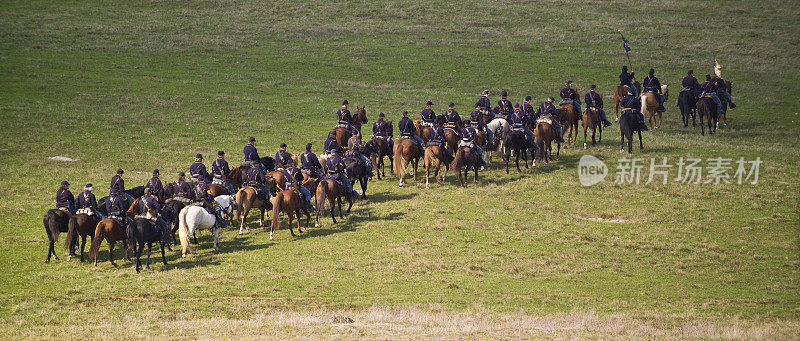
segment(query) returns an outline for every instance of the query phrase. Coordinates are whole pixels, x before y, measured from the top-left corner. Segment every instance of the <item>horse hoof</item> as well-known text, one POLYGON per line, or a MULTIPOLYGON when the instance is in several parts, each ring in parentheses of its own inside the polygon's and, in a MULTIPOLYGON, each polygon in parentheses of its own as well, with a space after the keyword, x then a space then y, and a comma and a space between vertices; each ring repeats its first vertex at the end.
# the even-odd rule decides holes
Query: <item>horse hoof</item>
POLYGON ((621 148, 619 152, 622 153, 624 152, 624 147, 622 150, 621 148))
POLYGON ((583 145, 584 149, 587 149, 587 143, 584 143, 583 145))
POLYGON ((71 255, 67 257, 67 261, 69 261, 73 258, 72 257, 71 255))

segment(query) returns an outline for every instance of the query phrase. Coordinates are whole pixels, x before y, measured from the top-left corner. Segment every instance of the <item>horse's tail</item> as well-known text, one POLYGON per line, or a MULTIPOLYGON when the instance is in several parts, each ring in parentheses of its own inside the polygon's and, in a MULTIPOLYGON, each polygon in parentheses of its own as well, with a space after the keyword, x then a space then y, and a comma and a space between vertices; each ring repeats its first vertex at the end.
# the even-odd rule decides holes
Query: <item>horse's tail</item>
POLYGON ((101 220, 96 226, 94 236, 92 239, 92 243, 90 247, 89 254, 90 259, 96 260, 98 256, 99 250, 103 237, 103 228, 104 224, 101 220))
POLYGON ((78 222, 74 215, 70 217, 68 224, 68 231, 65 240, 65 246, 71 254, 74 250, 74 248, 70 246, 74 245, 74 240, 77 235, 77 228, 78 222))
POLYGON ((463 162, 463 151, 460 147, 455 151, 453 160, 450 165, 450 169, 452 169, 456 172, 460 172, 460 167, 463 162))
MULTIPOLYGON (((535 141, 539 153, 544 153, 544 136, 543 125, 542 123, 538 123, 537 122, 535 135, 539 137, 538 141, 535 141)), ((545 154, 541 154, 539 155, 543 155, 545 154)))
POLYGON ((327 189, 328 181, 323 180, 318 183, 316 197, 317 195, 317 203, 316 208, 317 212, 317 221, 320 218, 324 218, 324 204, 326 199, 327 193, 327 189))
POLYGON ((135 253, 137 246, 136 229, 139 229, 138 223, 135 219, 131 219, 126 230, 128 241, 128 248, 125 252, 130 252, 132 249, 135 253))
POLYGON ((640 112, 643 114, 647 112, 647 96, 646 94, 642 94, 640 99, 641 101, 641 108, 640 112))
POLYGON ((179 218, 178 227, 179 237, 182 249, 182 255, 184 255, 189 247, 189 235, 187 219, 186 215, 187 216, 189 209, 187 208, 192 206, 187 206, 182 209, 179 214, 179 218))
POLYGON ((239 221, 243 215, 244 214, 243 205, 244 199, 245 201, 244 195, 245 191, 240 189, 235 195, 234 201, 235 201, 236 216, 236 220, 239 221))
POLYGON ((394 152, 394 174, 398 177, 405 173, 406 166, 407 162, 406 163, 403 154, 405 148, 402 140, 398 140, 396 144, 396 149, 394 152))
MULTIPOLYGON (((275 197, 273 205, 273 213, 271 230, 273 231, 279 227, 279 217, 283 203, 283 196, 284 198, 283 192, 279 192, 275 197)), ((292 214, 289 211, 288 215, 292 214)))

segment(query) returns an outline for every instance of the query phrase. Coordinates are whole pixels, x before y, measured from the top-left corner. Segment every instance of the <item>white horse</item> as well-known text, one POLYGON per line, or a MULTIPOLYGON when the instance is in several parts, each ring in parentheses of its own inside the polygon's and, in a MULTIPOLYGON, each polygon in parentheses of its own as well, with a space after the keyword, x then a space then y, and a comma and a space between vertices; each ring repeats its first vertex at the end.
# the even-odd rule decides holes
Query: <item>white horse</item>
MULTIPOLYGON (((189 241, 189 236, 193 235, 196 230, 201 229, 207 229, 212 231, 214 235, 214 249, 219 251, 219 230, 216 226, 216 216, 207 212, 203 207, 191 205, 183 208, 179 214, 179 236, 182 247, 182 257, 186 257, 187 251, 194 253, 189 241)), ((214 199, 219 206, 222 217, 224 219, 233 214, 235 203, 233 196, 229 195, 222 195, 214 199)))
MULTIPOLYGON (((496 118, 486 125, 488 129, 492 131, 493 135, 499 134, 499 136, 493 138, 499 138, 500 142, 498 146, 497 151, 502 154, 504 146, 504 139, 506 135, 511 131, 511 127, 509 123, 504 119, 500 118, 496 118)), ((483 157, 487 164, 491 162, 493 152, 486 150, 489 148, 485 148, 483 157)), ((487 142, 491 143, 494 141, 489 141, 487 142)))

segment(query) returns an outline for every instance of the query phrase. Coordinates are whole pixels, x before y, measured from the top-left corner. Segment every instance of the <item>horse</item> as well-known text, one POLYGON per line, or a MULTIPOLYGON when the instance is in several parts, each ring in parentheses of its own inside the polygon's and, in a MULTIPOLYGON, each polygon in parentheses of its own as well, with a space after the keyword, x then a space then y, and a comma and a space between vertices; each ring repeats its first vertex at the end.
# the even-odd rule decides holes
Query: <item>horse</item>
POLYGON ((77 213, 69 218, 68 229, 66 237, 66 246, 69 251, 68 261, 75 255, 75 250, 78 236, 81 236, 80 255, 80 261, 84 263, 84 253, 86 242, 86 236, 93 238, 93 228, 99 223, 100 219, 96 213, 90 215, 87 213, 77 213))
POLYGON ((449 169, 449 166, 452 161, 453 157, 448 155, 443 147, 436 145, 432 145, 425 148, 424 157, 424 163, 426 175, 426 188, 429 188, 429 182, 430 170, 433 169, 434 173, 434 177, 439 184, 443 183, 449 169), (445 166, 445 170, 441 178, 438 177, 439 171, 442 164, 445 166))
MULTIPOLYGON (((492 141, 496 150, 502 152, 505 146, 503 145, 505 136, 511 131, 511 124, 507 120, 500 118, 493 118, 490 122, 486 124, 487 129, 491 130, 494 136, 492 141)), ((491 162, 494 152, 486 148, 484 151, 484 159, 489 163, 491 162)), ((497 113, 499 111, 499 106, 495 107, 497 113)))
POLYGON ((474 180, 473 182, 477 184, 478 180, 478 171, 480 162, 470 146, 463 146, 458 148, 452 161, 450 167, 458 174, 460 185, 466 188, 467 182, 467 176, 470 169, 474 170, 474 180))
POLYGON ((301 181, 301 185, 304 186, 313 196, 315 193, 318 185, 319 180, 320 179, 311 177, 309 174, 303 173, 302 174, 303 178, 301 181))
POLYGON ((592 107, 588 107, 583 113, 582 117, 582 121, 584 136, 584 149, 588 148, 587 147, 587 131, 590 127, 592 130, 592 146, 596 145, 595 133, 599 130, 599 140, 601 143, 602 139, 603 125, 600 116, 600 110, 596 108, 592 107))
POLYGON ((352 136, 352 135, 351 131, 345 128, 341 127, 337 127, 332 130, 335 132, 335 139, 338 145, 342 148, 346 147, 349 140, 352 136))
POLYGON ((131 261, 130 260, 127 235, 126 234, 126 228, 114 219, 107 218, 100 221, 96 226, 89 253, 90 259, 94 260, 94 266, 97 266, 97 260, 100 246, 103 240, 107 240, 109 247, 109 259, 111 264, 115 267, 118 265, 114 262, 113 255, 114 246, 117 241, 122 241, 124 253, 123 260, 131 261))
POLYGON ((365 148, 372 150, 369 157, 375 173, 380 181, 382 175, 385 177, 384 157, 388 156, 391 163, 392 169, 394 164, 393 162, 392 153, 387 140, 382 137, 374 137, 365 144, 365 148))
POLYGON ((347 175, 350 180, 354 184, 358 181, 361 187, 362 191, 361 197, 366 200, 366 192, 369 178, 367 176, 367 168, 362 164, 360 159, 351 157, 345 157, 343 160, 347 171, 347 175))
POLYGON ((700 120, 701 131, 701 135, 705 136, 704 117, 708 124, 709 135, 713 135, 716 131, 719 119, 716 108, 716 104, 711 98, 707 97, 702 97, 697 103, 697 107, 699 112, 700 120))
MULTIPOLYGON (((722 109, 721 117, 718 118, 717 125, 718 126, 719 121, 722 121, 725 127, 726 126, 727 128, 727 114, 728 104, 727 100, 723 99, 724 98, 722 94, 718 92, 718 97, 721 99, 722 109)), ((726 87, 729 94, 732 94, 732 81, 725 81, 726 87)))
POLYGON ((273 195, 276 191, 285 190, 287 181, 284 177, 284 171, 272 171, 267 173, 265 177, 265 181, 267 182, 267 186, 273 195))
POLYGON ((578 131, 578 123, 580 119, 580 115, 573 104, 564 104, 559 106, 559 109, 562 110, 562 115, 564 124, 562 126, 562 130, 566 130, 568 138, 566 143, 570 146, 577 141, 578 131), (572 136, 574 131, 574 137, 572 136))
MULTIPOLYGON (((662 111, 658 111, 659 105, 655 94, 651 92, 646 92, 641 94, 641 107, 640 112, 644 114, 647 113, 649 114, 650 131, 652 132, 654 127, 655 129, 659 129, 662 122, 662 111), (658 124, 656 124, 656 120, 655 115, 658 114, 658 124)), ((665 98, 665 103, 668 98, 668 89, 667 85, 662 85, 661 91, 665 98)))
MULTIPOLYGON (((182 257, 186 258, 187 250, 192 253, 195 253, 189 242, 189 235, 193 235, 196 230, 201 229, 207 229, 214 233, 214 249, 219 251, 220 229, 215 215, 207 212, 203 207, 197 206, 187 206, 180 211, 179 216, 179 237, 182 248, 182 257)), ((233 215, 233 209, 235 202, 232 196, 229 195, 213 198, 222 215, 223 220, 229 215, 233 215)))
POLYGON ((411 138, 401 138, 395 141, 393 155, 394 153, 394 173, 399 179, 399 186, 404 186, 407 167, 410 163, 412 166, 411 172, 415 181, 416 179, 416 171, 421 154, 422 154, 419 148, 411 138))
MULTIPOLYGON (((421 120, 414 120, 413 123, 416 129, 416 133, 423 141, 425 143, 429 142, 429 137, 431 126, 423 125, 421 120)), ((444 125, 446 122, 446 117, 443 115, 438 115, 435 120, 435 123, 440 126, 444 125)))
MULTIPOLYGON (((534 131, 535 143, 538 149, 536 154, 533 159, 533 166, 536 166, 536 159, 544 159, 545 163, 549 163, 549 159, 553 159, 552 154, 552 141, 556 140, 558 132, 555 131, 548 119, 539 119, 536 123, 534 131)), ((557 142, 557 147, 556 160, 560 155, 560 143, 557 142)))
POLYGON ((298 231, 301 235, 304 231, 300 226, 300 211, 304 212, 307 218, 306 227, 307 229, 311 219, 310 214, 307 210, 299 193, 293 190, 289 189, 277 193, 273 200, 273 214, 270 232, 270 240, 273 240, 273 234, 275 230, 279 228, 280 222, 280 213, 286 213, 288 220, 288 226, 292 236, 296 236, 293 230, 292 225, 293 219, 296 215, 298 231))
POLYGON ((531 154, 534 155, 534 150, 526 139, 525 133, 517 130, 513 130, 505 137, 504 141, 505 149, 503 155, 503 160, 505 161, 506 171, 509 175, 509 165, 512 152, 514 153, 516 167, 518 172, 522 172, 519 166, 519 159, 522 155, 524 162, 525 168, 528 168, 528 158, 527 154, 529 149, 531 150, 531 154))
POLYGON ((358 107, 358 105, 356 111, 354 116, 353 114, 353 125, 360 133, 362 125, 368 123, 367 115, 366 113, 365 106, 359 107, 358 107))
POLYGON ((320 226, 320 218, 324 218, 324 207, 326 199, 328 200, 330 207, 330 213, 334 224, 338 222, 335 220, 334 208, 338 202, 340 219, 344 219, 344 215, 342 209, 342 199, 343 197, 348 201, 349 205, 346 214, 349 214, 353 204, 352 198, 348 195, 346 190, 343 184, 339 184, 335 179, 322 179, 317 187, 316 196, 316 216, 315 227, 320 226))
POLYGON ((460 139, 457 128, 444 128, 445 138, 446 143, 447 147, 454 154, 459 144, 460 139))
POLYGON ((43 223, 49 242, 48 253, 44 263, 48 263, 53 255, 57 260, 59 259, 55 251, 55 245, 61 232, 68 232, 69 221, 71 216, 69 212, 59 209, 50 209, 43 215, 43 223))
POLYGON ((641 130, 647 130, 647 128, 640 120, 637 113, 631 113, 632 109, 627 111, 624 111, 619 120, 620 124, 621 147, 620 152, 624 151, 625 140, 628 139, 628 153, 632 154, 632 142, 633 132, 637 130, 640 144, 640 149, 643 149, 641 130))
POLYGON ((148 248, 147 260, 146 267, 149 268, 152 247, 152 243, 159 242, 161 250, 163 264, 167 265, 165 254, 165 242, 162 234, 156 232, 154 224, 151 220, 139 217, 133 219, 133 224, 127 230, 129 245, 134 251, 137 259, 136 264, 136 270, 139 274, 141 270, 141 254, 146 244, 148 248))
MULTIPOLYGON (((616 88, 614 93, 615 113, 615 121, 619 121, 619 104, 624 97, 628 95, 629 86, 621 85, 616 88)), ((641 94, 641 86, 639 82, 634 80, 632 85, 636 90, 637 93, 641 94)))
POLYGON ((682 119, 684 127, 688 127, 689 117, 691 115, 692 123, 693 127, 696 126, 696 102, 697 100, 692 92, 693 91, 681 91, 679 95, 677 102, 677 107, 680 107, 682 119))
POLYGON ((239 234, 241 235, 245 229, 249 232, 249 227, 245 222, 247 216, 251 208, 256 208, 260 211, 259 228, 264 226, 265 211, 272 209, 272 204, 269 199, 269 196, 265 194, 267 197, 263 201, 258 198, 256 189, 252 187, 246 186, 238 190, 235 197, 236 209, 236 220, 240 222, 239 234))
MULTIPOLYGON (((167 222, 167 226, 171 229, 171 233, 173 240, 174 245, 178 245, 179 241, 176 237, 176 234, 178 230, 178 218, 179 212, 188 205, 184 202, 179 200, 173 200, 167 199, 161 209, 162 213, 162 218, 167 222)), ((196 237, 194 237, 194 243, 197 244, 198 242, 196 237)))
MULTIPOLYGON (((228 180, 236 191, 246 182, 246 172, 250 167, 244 167, 244 169, 241 165, 231 169, 231 171, 228 176, 228 180)), ((271 157, 267 156, 259 159, 260 164, 262 165, 267 172, 274 171, 275 169, 275 159, 271 157)))

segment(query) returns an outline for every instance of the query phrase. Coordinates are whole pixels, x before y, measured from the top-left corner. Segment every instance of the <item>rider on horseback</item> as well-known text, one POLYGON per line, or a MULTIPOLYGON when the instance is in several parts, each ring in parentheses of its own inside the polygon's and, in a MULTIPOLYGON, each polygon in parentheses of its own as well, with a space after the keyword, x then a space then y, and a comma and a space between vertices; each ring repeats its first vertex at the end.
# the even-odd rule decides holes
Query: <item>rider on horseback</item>
POLYGON ((68 211, 71 214, 75 214, 76 210, 75 203, 75 199, 73 195, 69 189, 69 182, 65 180, 61 182, 61 185, 56 195, 56 208, 59 209, 68 211))
POLYGON ((108 214, 107 218, 111 218, 118 222, 125 229, 127 225, 127 217, 125 214, 124 198, 122 195, 125 193, 118 190, 110 194, 106 202, 106 210, 108 214))
POLYGON ((92 193, 93 187, 91 183, 88 183, 84 188, 84 190, 78 197, 76 201, 78 209, 91 209, 101 220, 105 218, 98 210, 96 198, 94 194, 92 193))
POLYGON ((443 127, 437 123, 436 121, 429 131, 428 140, 426 147, 431 146, 437 146, 443 149, 446 156, 446 160, 452 160, 452 154, 446 146, 447 143, 443 127))
POLYGON ((532 97, 530 96, 526 96, 524 101, 522 105, 522 110, 525 115, 528 116, 528 120, 535 120, 536 116, 534 107, 531 104, 532 97))
POLYGON ((287 152, 287 146, 285 143, 281 143, 279 149, 276 154, 275 159, 277 163, 277 168, 281 168, 286 169, 291 167, 295 167, 294 161, 291 156, 291 154, 287 152))
POLYGON ((322 167, 316 155, 311 150, 312 146, 311 142, 306 145, 306 151, 300 156, 301 162, 301 172, 310 176, 311 178, 320 179, 321 177, 319 170, 323 168, 322 167))
POLYGON ((575 90, 571 88, 572 81, 567 79, 566 86, 560 92, 560 96, 562 100, 560 104, 572 104, 575 108, 576 112, 581 113, 581 105, 580 98, 575 90))
POLYGON ((423 125, 429 126, 433 125, 433 124, 436 119, 436 115, 434 111, 432 109, 433 104, 432 101, 427 101, 426 106, 426 108, 422 110, 421 115, 421 117, 423 125))
POLYGON ((547 101, 541 103, 538 109, 537 113, 539 116, 539 118, 549 118, 551 122, 551 125, 556 133, 557 141, 559 143, 563 143, 565 142, 561 134, 561 128, 560 124, 558 120, 558 110, 554 104, 555 99, 553 97, 549 97, 547 101))
POLYGON ((113 176, 110 183, 110 189, 109 196, 117 192, 118 192, 121 197, 126 201, 127 205, 133 204, 133 197, 128 194, 125 190, 124 181, 122 177, 124 172, 121 168, 116 171, 116 175, 113 176))
POLYGON ((336 134, 335 131, 330 131, 327 138, 324 144, 324 153, 328 154, 333 153, 334 149, 335 150, 341 149, 337 142, 335 138, 336 138, 336 134))
POLYGON ((178 178, 173 184, 173 197, 177 197, 189 199, 193 199, 194 197, 191 186, 185 181, 185 172, 178 172, 178 178))
POLYGON ((389 133, 391 126, 388 122, 384 120, 385 114, 381 112, 377 121, 373 125, 373 136, 382 138, 388 143, 390 152, 393 150, 393 143, 392 138, 389 133))
POLYGON ((206 182, 206 179, 202 179, 198 184, 195 189, 196 201, 202 204, 201 206, 210 214, 216 216, 216 224, 223 224, 224 221, 219 213, 215 208, 216 203, 212 194, 206 182))
POLYGON ((246 174, 246 180, 243 186, 248 186, 253 188, 256 190, 256 194, 259 200, 266 201, 268 189, 266 188, 264 178, 264 174, 259 167, 251 167, 246 174))
POLYGON ((359 134, 353 136, 349 139, 348 143, 348 147, 349 157, 353 157, 361 161, 362 165, 365 167, 367 175, 370 178, 374 176, 370 162, 367 156, 366 156, 363 151, 364 144, 359 131, 359 134))
POLYGON ((444 114, 446 121, 444 128, 448 128, 452 130, 457 134, 459 134, 462 121, 457 111, 454 110, 454 103, 450 101, 448 109, 444 114))
POLYGON ((585 100, 587 103, 587 108, 594 108, 599 111, 599 114, 603 122, 604 127, 608 127, 613 124, 607 119, 605 111, 603 109, 603 105, 604 107, 602 96, 596 92, 596 85, 590 85, 590 91, 585 96, 585 100))
POLYGON ((533 145, 535 138, 532 132, 528 128, 528 115, 526 115, 520 106, 519 103, 515 103, 514 106, 515 110, 513 115, 510 117, 512 124, 512 129, 517 130, 524 132, 528 143, 528 145, 533 145))
POLYGON ((479 129, 485 131, 487 137, 485 143, 487 145, 491 143, 493 136, 493 131, 487 127, 483 119, 484 115, 480 102, 475 104, 475 109, 471 112, 470 117, 470 121, 473 129, 479 129))
POLYGON ((352 197, 353 193, 352 183, 345 175, 346 171, 346 167, 342 159, 339 155, 337 150, 333 149, 332 152, 332 156, 326 160, 327 176, 323 179, 331 179, 335 180, 344 185, 348 195, 352 197))
POLYGON ((732 98, 730 93, 728 91, 726 82, 719 76, 715 75, 715 76, 712 80, 714 81, 717 88, 717 92, 721 94, 724 99, 728 102, 731 109, 737 108, 736 107, 736 105, 732 102, 732 98))
POLYGON ((337 112, 337 123, 338 123, 337 127, 342 127, 349 131, 354 135, 359 131, 354 127, 353 123, 353 119, 351 114, 349 110, 348 111, 349 103, 347 99, 342 102, 342 107, 337 112))
POLYGON ((232 185, 228 179, 230 173, 230 169, 228 164, 224 157, 225 157, 225 151, 218 151, 218 158, 212 164, 212 168, 213 184, 218 184, 227 188, 230 193, 234 193, 232 185))
POLYGON ((163 240, 168 243, 172 242, 168 227, 166 221, 160 216, 161 208, 157 199, 150 188, 145 188, 144 192, 144 196, 141 197, 139 201, 139 206, 140 214, 147 216, 149 212, 154 215, 146 218, 153 222, 156 234, 161 234, 163 240))
POLYGON ((717 115, 722 114, 722 107, 721 102, 717 94, 717 87, 715 83, 711 78, 709 74, 706 75, 706 80, 701 86, 702 91, 701 97, 708 97, 715 101, 717 111, 717 115))
POLYGON ((649 91, 655 94, 657 98, 659 105, 658 111, 662 112, 666 111, 663 105, 665 98, 662 93, 661 86, 660 82, 658 78, 654 76, 654 69, 651 68, 649 71, 649 75, 644 79, 642 84, 644 93, 649 91))
POLYGON ((284 169, 284 177, 286 181, 286 189, 295 188, 298 190, 302 200, 303 201, 308 212, 313 211, 313 207, 311 203, 311 193, 306 187, 302 185, 302 174, 299 169, 293 166, 284 169))
POLYGON ((474 143, 477 135, 477 130, 471 127, 470 120, 466 119, 462 123, 462 127, 460 132, 461 136, 458 147, 462 147, 465 146, 470 147, 477 160, 480 160, 478 167, 484 167, 486 164, 482 157, 483 152, 481 147, 474 143))
POLYGON ((507 91, 503 90, 501 93, 501 99, 497 102, 500 109, 499 113, 494 118, 502 118, 508 120, 509 115, 513 114, 513 109, 512 104, 507 98, 507 91))
POLYGON ((637 95, 636 92, 637 91, 635 87, 633 87, 632 83, 635 79, 635 75, 633 72, 629 73, 627 71, 627 65, 623 65, 622 67, 622 71, 619 77, 621 86, 626 86, 630 89, 633 89, 634 95, 637 95))
POLYGON ((696 99, 700 97, 701 91, 701 87, 698 81, 693 75, 693 70, 688 70, 687 76, 683 77, 682 83, 683 89, 679 92, 682 93, 686 91, 690 91, 692 98, 696 99))
POLYGON ((145 190, 150 189, 151 193, 158 198, 159 202, 163 203, 165 199, 164 196, 164 189, 159 177, 160 170, 156 169, 152 172, 152 176, 145 186, 145 190))
POLYGON ((260 167, 260 158, 257 151, 256 147, 254 146, 255 142, 255 137, 249 137, 248 144, 244 147, 243 152, 244 156, 244 160, 241 164, 241 166, 248 167, 260 167))
POLYGON ((418 136, 416 136, 416 128, 413 123, 408 117, 408 111, 402 111, 403 118, 398 122, 398 128, 401 134, 401 137, 413 140, 416 143, 417 147, 421 149, 424 144, 423 140, 418 136))
POLYGON ((211 181, 211 178, 205 166, 202 162, 203 158, 202 154, 198 153, 195 158, 195 162, 189 167, 189 172, 193 179, 201 182, 206 180, 211 181))
POLYGON ((479 105, 480 109, 483 114, 484 115, 489 117, 494 118, 494 113, 491 109, 491 102, 488 97, 489 95, 489 90, 484 90, 482 93, 481 98, 477 101, 477 105, 479 105))
POLYGON ((641 106, 640 97, 634 95, 634 90, 629 87, 628 94, 621 100, 620 104, 622 108, 621 115, 628 114, 635 115, 639 120, 644 130, 647 130, 644 115, 641 113, 640 108, 641 106))

